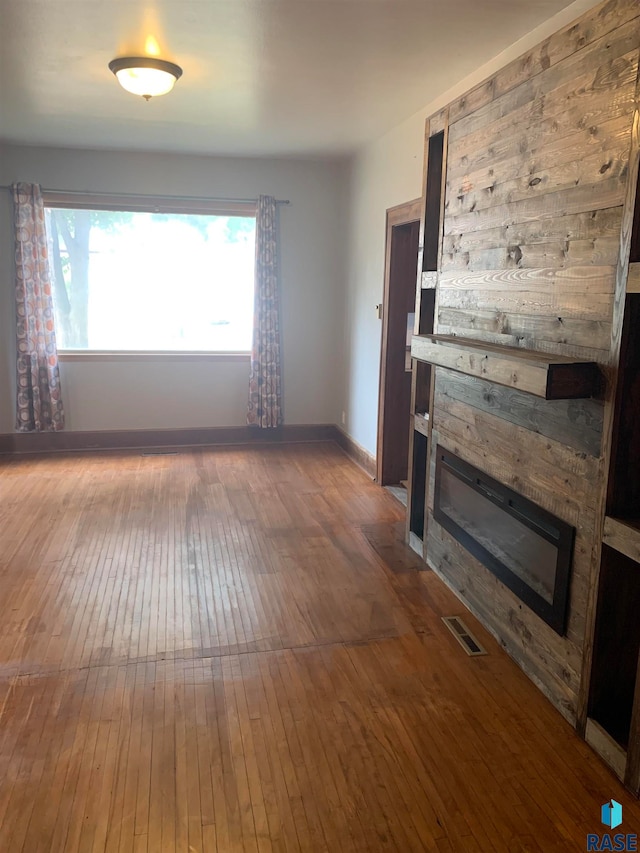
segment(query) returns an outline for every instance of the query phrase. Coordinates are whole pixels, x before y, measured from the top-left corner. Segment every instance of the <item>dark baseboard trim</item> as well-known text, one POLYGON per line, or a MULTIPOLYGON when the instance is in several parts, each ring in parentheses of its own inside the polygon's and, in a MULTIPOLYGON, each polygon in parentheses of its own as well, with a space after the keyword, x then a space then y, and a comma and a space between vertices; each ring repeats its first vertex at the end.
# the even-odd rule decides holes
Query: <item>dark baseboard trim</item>
POLYGON ((343 449, 346 454, 375 481, 377 471, 376 468, 376 459, 341 428, 336 424, 334 441, 343 449))
POLYGON ((337 427, 333 424, 312 425, 285 425, 272 429, 261 429, 253 427, 220 427, 187 429, 79 431, 0 434, 0 454, 44 453, 95 450, 116 450, 183 447, 215 445, 258 445, 278 443, 333 441, 340 443, 337 427))
POLYGON ((256 446, 267 444, 326 441, 333 441, 373 480, 376 475, 376 459, 334 423, 313 425, 286 425, 273 429, 259 429, 252 427, 220 427, 189 429, 76 431, 0 434, 0 454, 22 454, 111 450, 166 449, 180 447, 227 445, 239 445, 256 446))

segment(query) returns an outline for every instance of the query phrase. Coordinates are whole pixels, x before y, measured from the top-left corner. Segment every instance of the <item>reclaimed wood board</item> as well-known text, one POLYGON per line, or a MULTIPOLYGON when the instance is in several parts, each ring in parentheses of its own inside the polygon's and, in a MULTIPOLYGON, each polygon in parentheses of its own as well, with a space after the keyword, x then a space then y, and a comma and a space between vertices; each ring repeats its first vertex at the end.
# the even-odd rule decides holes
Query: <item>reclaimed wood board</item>
POLYGON ((432 335, 417 335, 412 338, 411 354, 413 358, 520 390, 548 400, 591 397, 597 392, 600 382, 600 375, 596 364, 512 347, 502 347, 454 336, 432 335))
POLYGON ((560 30, 477 86, 449 105, 449 121, 453 123, 478 110, 498 97, 515 89, 533 77, 550 69, 582 50, 585 46, 625 25, 629 21, 637 18, 640 13, 634 0, 611 0, 597 6, 574 23, 560 30))
POLYGON ((603 542, 626 556, 639 563, 638 570, 640 573, 640 521, 634 521, 623 519, 618 519, 608 516, 606 516, 604 524, 603 542))
POLYGON ((520 339, 578 346, 598 350, 608 350, 610 331, 609 324, 604 319, 518 314, 514 314, 493 310, 466 310, 443 308, 439 311, 438 322, 440 333, 447 335, 455 333, 467 338, 474 338, 479 331, 486 333, 494 333, 504 336, 513 336, 521 346, 528 350, 533 347, 520 343, 520 339))
POLYGON ((595 399, 546 401, 526 393, 492 383, 479 381, 473 377, 437 369, 436 374, 437 404, 440 420, 444 420, 442 409, 452 401, 465 407, 470 418, 477 410, 493 415, 501 420, 521 427, 530 433, 546 437, 579 453, 595 457, 600 457, 603 417, 603 403, 595 399))
POLYGON ((622 207, 618 207, 565 216, 561 218, 539 220, 523 223, 509 224, 480 232, 451 233, 443 239, 443 257, 451 254, 478 251, 486 251, 507 246, 525 246, 530 248, 541 243, 588 241, 607 238, 619 241, 622 218, 622 207))
POLYGON ((626 292, 629 293, 640 293, 640 263, 636 262, 629 264, 626 292))

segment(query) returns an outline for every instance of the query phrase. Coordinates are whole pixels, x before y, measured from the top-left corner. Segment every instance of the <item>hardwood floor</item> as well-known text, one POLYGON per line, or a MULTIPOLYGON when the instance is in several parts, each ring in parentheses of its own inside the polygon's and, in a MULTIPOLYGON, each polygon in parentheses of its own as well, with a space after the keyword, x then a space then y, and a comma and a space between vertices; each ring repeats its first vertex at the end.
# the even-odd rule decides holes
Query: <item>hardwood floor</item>
POLYGON ((111 453, 0 460, 0 852, 105 851, 123 853, 262 851, 462 851, 584 851, 587 832, 600 832, 600 805, 612 796, 624 804, 624 832, 640 831, 640 807, 512 662, 433 574, 418 571, 418 558, 400 542, 403 509, 331 444, 191 450, 169 456, 111 453), (461 614, 490 654, 469 659, 440 620, 442 614, 461 614))

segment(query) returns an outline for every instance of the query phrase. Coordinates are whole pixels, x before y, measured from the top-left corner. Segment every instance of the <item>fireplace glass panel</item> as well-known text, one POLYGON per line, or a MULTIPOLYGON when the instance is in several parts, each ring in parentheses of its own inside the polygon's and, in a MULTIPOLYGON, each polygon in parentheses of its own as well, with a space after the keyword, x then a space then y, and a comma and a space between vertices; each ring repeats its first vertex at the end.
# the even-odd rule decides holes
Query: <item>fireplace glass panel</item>
POLYGON ((440 508, 459 526, 547 602, 552 605, 555 582, 557 555, 557 547, 478 492, 444 467, 441 472, 440 499, 440 508))
POLYGON ((575 529, 553 514, 438 445, 436 449, 436 463, 433 517, 478 560, 491 571, 525 603, 558 633, 564 634, 567 612, 569 581, 575 529))

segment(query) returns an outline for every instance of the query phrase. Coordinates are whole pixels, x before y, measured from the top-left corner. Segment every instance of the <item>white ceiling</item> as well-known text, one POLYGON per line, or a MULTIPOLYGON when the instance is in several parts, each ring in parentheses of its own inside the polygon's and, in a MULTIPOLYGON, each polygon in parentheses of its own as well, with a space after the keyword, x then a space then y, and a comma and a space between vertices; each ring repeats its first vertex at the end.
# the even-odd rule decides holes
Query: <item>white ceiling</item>
POLYGON ((175 151, 222 154, 296 156, 345 154, 390 129, 567 5, 570 0, 0 0, 0 139, 35 144, 175 151), (142 53, 147 35, 155 36, 163 57, 181 64, 185 73, 171 94, 148 102, 122 91, 106 65, 115 56, 142 53))

